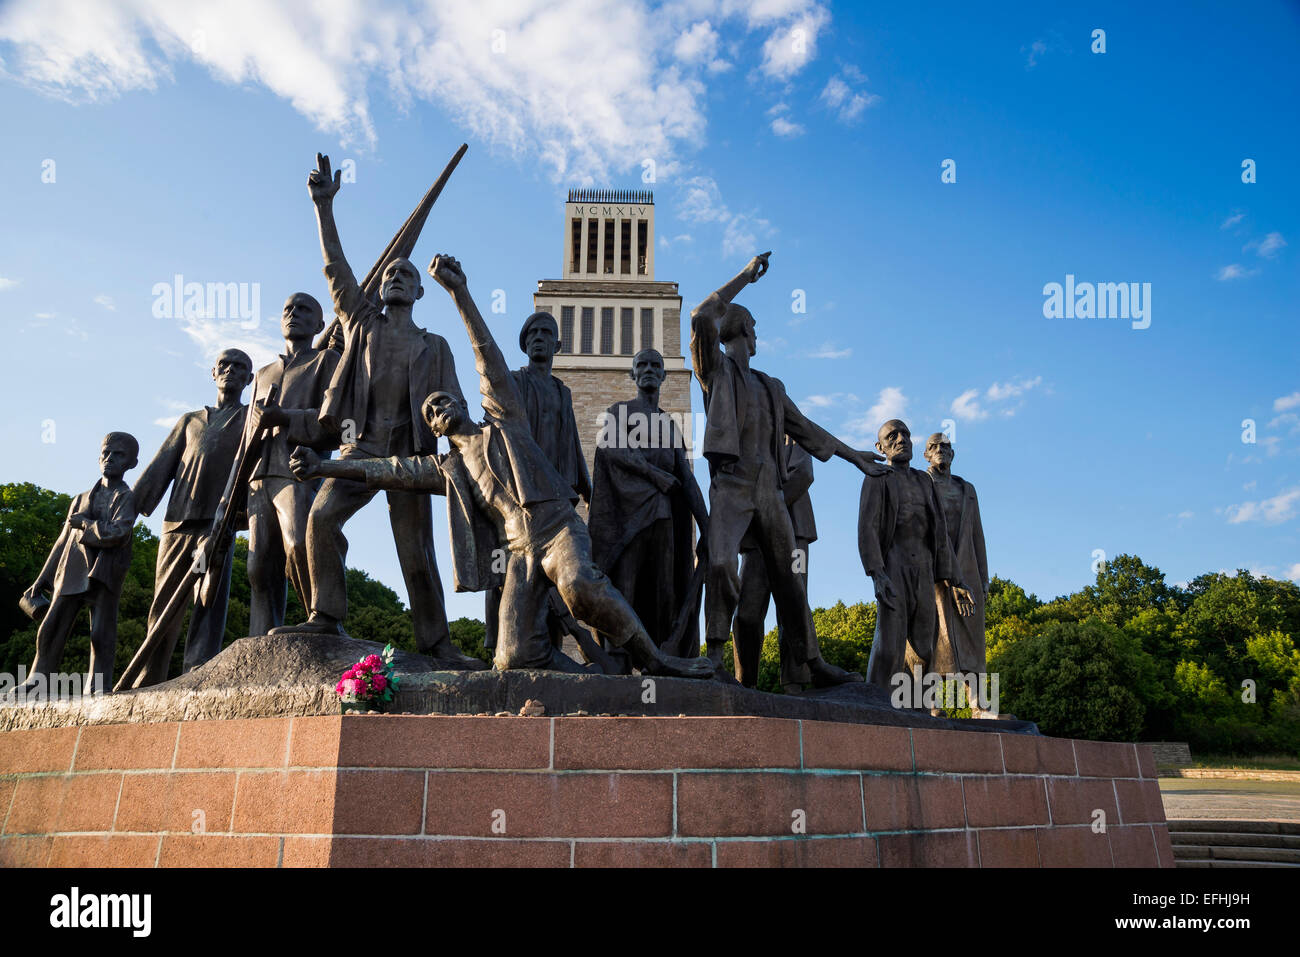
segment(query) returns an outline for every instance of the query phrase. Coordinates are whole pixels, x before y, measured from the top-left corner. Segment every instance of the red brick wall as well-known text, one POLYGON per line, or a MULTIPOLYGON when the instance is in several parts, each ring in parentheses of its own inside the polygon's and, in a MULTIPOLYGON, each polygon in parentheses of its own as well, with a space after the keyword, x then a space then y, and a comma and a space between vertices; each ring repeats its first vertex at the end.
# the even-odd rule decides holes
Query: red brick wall
POLYGON ((941 731, 760 718, 521 718, 422 716, 347 716, 72 727, 0 734, 0 866, 346 866, 350 865, 721 866, 1173 866, 1172 855, 1150 747, 985 733, 941 731), (1092 828, 1097 809, 1105 813, 1105 831, 1092 828))

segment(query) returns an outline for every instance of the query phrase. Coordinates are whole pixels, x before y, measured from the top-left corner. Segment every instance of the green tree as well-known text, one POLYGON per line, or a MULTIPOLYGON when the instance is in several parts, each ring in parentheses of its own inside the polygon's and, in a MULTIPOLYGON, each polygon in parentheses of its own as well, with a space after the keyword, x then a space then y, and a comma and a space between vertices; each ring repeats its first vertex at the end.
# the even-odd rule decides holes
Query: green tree
POLYGON ((1141 693, 1131 687, 1136 676, 1152 673, 1154 667, 1136 641, 1113 625, 1094 617, 1081 622, 1052 622, 1037 633, 1009 643, 989 663, 990 672, 999 676, 1000 709, 1037 722, 1045 734, 1103 740, 1135 740, 1141 732, 1145 711, 1141 693))

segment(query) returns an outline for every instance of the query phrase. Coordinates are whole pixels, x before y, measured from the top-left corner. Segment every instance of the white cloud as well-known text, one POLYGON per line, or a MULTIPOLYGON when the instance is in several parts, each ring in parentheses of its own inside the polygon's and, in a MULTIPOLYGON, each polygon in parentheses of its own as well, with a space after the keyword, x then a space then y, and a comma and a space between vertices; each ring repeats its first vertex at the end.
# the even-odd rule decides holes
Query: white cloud
POLYGON ((1024 379, 1018 382, 996 383, 990 386, 986 393, 986 397, 992 401, 1001 401, 1019 396, 1042 383, 1042 376, 1038 376, 1031 379, 1024 379))
POLYGON ((822 344, 819 348, 805 352, 804 357, 820 359, 837 359, 850 357, 853 353, 851 348, 838 349, 833 343, 827 342, 822 344))
POLYGON ((1287 578, 1292 581, 1300 582, 1300 563, 1295 563, 1290 567, 1286 573, 1287 578))
POLYGON ((1279 232, 1269 232, 1262 240, 1253 240, 1244 247, 1243 251, 1255 251, 1259 257, 1271 259, 1275 258, 1279 250, 1288 244, 1279 232))
POLYGON ((780 80, 788 80, 801 70, 815 56, 817 37, 830 18, 826 9, 816 4, 812 4, 792 21, 774 28, 764 45, 761 69, 765 75, 780 80))
POLYGON ((1287 396, 1283 396, 1274 400, 1273 407, 1273 412, 1283 412, 1295 408, 1300 407, 1300 390, 1287 396))
POLYGON ((690 223, 717 223, 723 226, 722 252, 724 256, 751 256, 761 251, 757 248, 758 236, 770 234, 770 223, 765 219, 752 214, 735 213, 723 201, 716 182, 708 176, 694 176, 683 181, 683 191, 676 210, 678 217, 690 223))
POLYGON ((865 418, 869 422, 874 422, 873 433, 887 420, 895 418, 901 419, 905 413, 907 400, 901 388, 893 386, 887 386, 880 391, 877 401, 867 412, 865 418))
POLYGON ((792 138, 803 134, 806 130, 802 125, 778 116, 771 121, 771 129, 775 135, 785 138, 792 138))
MULTIPOLYGON (((845 424, 844 430, 847 440, 861 447, 870 447, 874 445, 879 428, 885 421, 894 418, 904 418, 908 401, 900 386, 886 386, 880 390, 873 405, 864 412, 851 417, 845 424)), ((842 394, 836 393, 826 397, 828 403, 842 394)), ((858 400, 856 396, 850 394, 845 397, 856 404, 858 400)))
POLYGON ((811 395, 802 400, 799 407, 824 408, 830 408, 849 403, 855 403, 859 401, 857 395, 850 393, 832 393, 827 395, 811 395))
POLYGON ((251 357, 255 370, 269 363, 278 356, 283 345, 282 341, 270 338, 255 330, 244 329, 238 320, 227 321, 200 318, 182 320, 182 330, 199 346, 204 364, 211 364, 223 350, 233 348, 241 349, 251 357))
POLYGON ((844 77, 860 82, 865 81, 865 76, 855 68, 846 67, 839 76, 833 76, 827 83, 819 97, 823 103, 836 112, 840 121, 850 123, 857 119, 865 109, 878 103, 881 98, 875 94, 854 91, 844 77))
POLYGON ((950 412, 959 419, 973 421, 987 418, 989 412, 980 406, 978 399, 980 393, 979 389, 968 389, 953 400, 950 406, 950 412))
POLYGON ((170 431, 181 415, 192 409, 192 404, 181 400, 159 397, 156 402, 173 411, 171 415, 155 418, 152 423, 170 431))
POLYGON ((1246 213, 1238 211, 1226 218, 1221 225, 1219 229, 1228 229, 1242 221, 1246 213))
POLYGON ((708 20, 701 20, 680 34, 674 46, 674 54, 678 59, 688 63, 712 60, 716 55, 719 36, 708 20))
POLYGON ((10 279, 8 278, 0 277, 0 291, 4 291, 19 285, 19 280, 10 279))
POLYGON ((1229 524, 1239 524, 1247 522, 1260 522, 1266 524, 1277 524, 1292 518, 1300 505, 1300 487, 1295 487, 1272 497, 1258 501, 1251 501, 1227 506, 1226 510, 1229 524))
POLYGON ((1027 54, 1026 59, 1026 69, 1031 69, 1036 66, 1039 58, 1049 50, 1048 44, 1043 39, 1036 39, 1027 47, 1022 47, 1021 52, 1027 54))
POLYGON ((100 294, 94 297, 93 301, 104 308, 109 311, 116 311, 116 307, 111 296, 104 294, 100 294))
POLYGON ((497 149, 546 164, 555 178, 583 183, 606 182, 650 155, 663 170, 680 148, 698 144, 705 130, 705 79, 731 65, 717 56, 724 35, 739 57, 754 58, 761 38, 761 66, 753 78, 789 79, 815 57, 818 37, 831 18, 826 8, 812 0, 763 0, 752 6, 733 0, 697 0, 656 5, 585 0, 424 0, 393 6, 350 0, 308 5, 292 0, 120 0, 87 6, 75 0, 14 0, 0 8, 0 40, 9 44, 0 74, 70 103, 103 101, 172 82, 174 70, 196 63, 224 83, 260 85, 283 99, 321 130, 350 143, 375 145, 378 135, 370 106, 376 97, 388 97, 401 109, 423 101, 444 109, 459 125, 497 149))
POLYGON ((1012 400, 1018 399, 1031 390, 1040 386, 1043 382, 1041 375, 1030 378, 1024 378, 1001 383, 995 382, 982 392, 977 388, 968 389, 956 397, 950 405, 950 413, 959 419, 974 421, 985 419, 994 411, 1006 417, 1012 417, 1020 407, 1021 403, 1009 404, 1012 400), (995 409, 989 406, 1002 406, 995 409))
POLYGON ((1217 273, 1215 278, 1219 281, 1228 281, 1253 275, 1256 271, 1246 269, 1239 264, 1234 263, 1223 267, 1217 273))

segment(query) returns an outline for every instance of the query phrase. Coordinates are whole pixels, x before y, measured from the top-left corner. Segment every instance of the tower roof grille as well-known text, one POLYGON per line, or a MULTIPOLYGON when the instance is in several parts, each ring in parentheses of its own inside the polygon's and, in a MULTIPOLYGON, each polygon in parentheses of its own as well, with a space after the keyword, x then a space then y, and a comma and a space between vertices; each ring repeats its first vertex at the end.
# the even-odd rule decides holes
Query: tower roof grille
POLYGON ((576 188, 568 190, 567 203, 620 203, 653 204, 653 190, 576 188))

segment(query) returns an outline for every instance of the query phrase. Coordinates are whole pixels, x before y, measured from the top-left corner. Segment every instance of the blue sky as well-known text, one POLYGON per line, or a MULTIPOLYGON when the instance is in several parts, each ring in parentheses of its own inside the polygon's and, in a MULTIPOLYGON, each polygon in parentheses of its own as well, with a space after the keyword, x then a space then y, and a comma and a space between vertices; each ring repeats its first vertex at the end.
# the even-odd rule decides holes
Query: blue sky
MULTIPOLYGON (((326 297, 306 176, 319 150, 356 165, 335 206, 346 251, 363 273, 462 140, 471 148, 434 211, 415 256, 421 268, 439 250, 457 254, 481 303, 502 288, 508 312, 488 318, 509 356, 537 280, 560 275, 563 190, 574 185, 654 188, 658 221, 657 278, 678 281, 689 309, 761 250, 773 249, 771 272, 742 296, 759 321, 758 367, 780 377, 807 414, 864 448, 883 419, 900 413, 918 438, 955 422, 956 471, 978 487, 992 570, 1047 598, 1089 583, 1095 553, 1135 552, 1177 581, 1225 568, 1300 580, 1300 384, 1297 323, 1299 6, 1283 3, 1071 6, 882 5, 879 10, 798 0, 639 3, 335 4, 329 12, 286 12, 286 5, 134 2, 93 5, 17 0, 0 7, 0 210, 0 313, 8 336, 0 477, 74 493, 95 480, 98 439, 113 428, 132 431, 150 456, 179 412, 213 401, 210 362, 220 347, 242 344, 263 361, 278 349, 278 308, 291 291, 326 297), (1072 275, 1080 282, 1150 283, 1150 327, 1119 319, 1045 319, 1043 287, 1072 275), (248 284, 260 292, 260 323, 155 317, 153 288, 180 273, 188 281, 248 284), (1255 160, 1256 182, 1242 183, 1244 159, 1255 160), (1092 53, 1094 29, 1105 30, 1105 53, 1092 53), (654 159, 655 183, 642 183, 643 160, 654 159), (957 182, 940 181, 951 158, 957 182)), ((813 495, 821 536, 810 557, 813 604, 872 597, 855 549, 859 473, 838 460, 819 466, 813 495)), ((350 561, 403 593, 382 498, 349 523, 350 561)), ((472 355, 448 298, 430 287, 415 319, 450 339, 464 385, 473 388, 472 355)), ((449 596, 450 614, 482 617, 480 595, 449 596)), ((440 563, 448 568, 444 511, 434 504, 440 563)))

